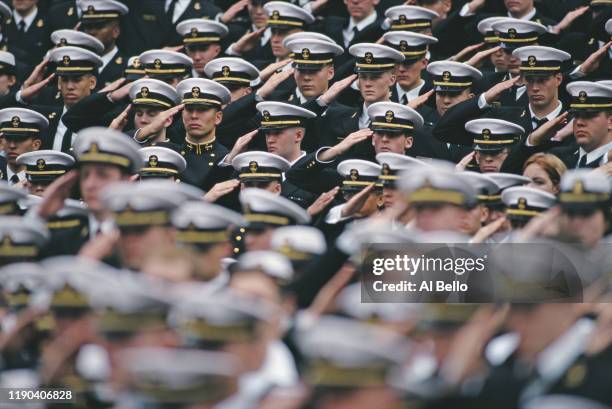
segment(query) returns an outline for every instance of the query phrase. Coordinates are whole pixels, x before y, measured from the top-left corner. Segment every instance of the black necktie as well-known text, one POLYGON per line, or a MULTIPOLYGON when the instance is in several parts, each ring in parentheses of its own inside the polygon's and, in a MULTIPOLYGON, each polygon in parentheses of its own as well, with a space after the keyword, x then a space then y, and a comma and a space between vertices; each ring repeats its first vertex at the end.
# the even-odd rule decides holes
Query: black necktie
POLYGON ((168 15, 171 22, 174 23, 174 13, 176 5, 178 1, 179 0, 171 0, 171 2, 167 11, 167 15, 168 15))
POLYGON ((401 99, 401 104, 406 105, 408 104, 408 101, 407 96, 408 95, 404 94, 401 99))
POLYGON ((11 184, 15 184, 19 183, 20 180, 18 176, 16 175, 18 174, 13 174, 10 179, 11 184))
POLYGON ((62 152, 67 153, 70 151, 72 140, 72 133, 70 129, 66 129, 65 133, 64 133, 62 141, 61 150, 62 152))
POLYGON ((18 23, 18 31, 23 34, 24 32, 25 34, 25 25, 27 24, 23 20, 18 23))
POLYGON ((532 118, 532 122, 536 124, 535 128, 533 129, 536 129, 543 125, 544 123, 548 122, 548 119, 546 117, 541 119, 536 119, 538 118, 534 117, 532 118))
POLYGON ((587 164, 587 156, 585 153, 580 159, 578 164, 578 168, 585 168, 587 164))

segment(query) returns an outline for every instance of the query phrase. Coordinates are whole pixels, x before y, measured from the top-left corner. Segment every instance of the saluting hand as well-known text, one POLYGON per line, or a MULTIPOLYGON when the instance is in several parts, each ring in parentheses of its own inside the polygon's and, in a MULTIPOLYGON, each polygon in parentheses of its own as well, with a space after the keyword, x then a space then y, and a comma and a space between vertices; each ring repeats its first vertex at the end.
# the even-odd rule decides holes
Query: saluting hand
POLYGON ((141 142, 146 140, 162 131, 163 129, 168 127, 172 124, 173 116, 179 112, 184 108, 184 104, 180 104, 167 110, 162 112, 155 117, 151 123, 140 129, 140 130, 135 136, 136 139, 141 142))
POLYGON ((334 199, 340 188, 335 186, 334 188, 327 192, 322 193, 307 209, 308 214, 312 217, 316 216, 324 210, 334 199))
POLYGON ((486 50, 484 50, 477 53, 467 61, 466 60, 466 64, 476 68, 480 68, 484 62, 486 58, 500 50, 501 50, 501 46, 497 46, 486 50))
POLYGON ((582 73, 586 75, 598 69, 602 60, 603 56, 607 54, 608 50, 612 44, 611 40, 602 47, 593 53, 579 66, 578 70, 582 73))
POLYGON ((130 103, 111 123, 108 128, 119 130, 117 131, 123 131, 124 127, 127 125, 129 112, 132 106, 130 103))
POLYGON ((48 186, 43 195, 43 199, 37 209, 38 216, 43 219, 47 219, 56 214, 64 205, 65 200, 69 197, 72 188, 79 178, 79 173, 75 170, 71 170, 57 179, 48 186))
POLYGON ((329 106, 338 96, 341 92, 352 84, 357 78, 357 74, 352 74, 345 78, 336 82, 320 97, 322 102, 329 106))
POLYGON ((499 83, 495 85, 485 92, 485 101, 489 104, 498 99, 504 91, 512 88, 519 80, 521 76, 517 76, 507 80, 499 83))
POLYGON ((221 197, 228 194, 234 190, 240 185, 240 181, 237 179, 233 179, 221 182, 216 184, 205 194, 203 198, 208 202, 212 203, 217 201, 221 197))
POLYGON ((263 27, 253 32, 248 32, 239 39, 233 46, 233 51, 239 54, 249 51, 255 48, 259 40, 267 27, 263 27))

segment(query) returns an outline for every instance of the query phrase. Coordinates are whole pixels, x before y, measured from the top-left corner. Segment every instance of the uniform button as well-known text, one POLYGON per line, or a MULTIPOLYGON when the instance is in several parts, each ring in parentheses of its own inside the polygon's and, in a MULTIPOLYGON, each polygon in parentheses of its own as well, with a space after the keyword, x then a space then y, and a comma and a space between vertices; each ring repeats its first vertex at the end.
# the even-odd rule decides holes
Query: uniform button
POLYGON ((215 157, 215 153, 211 153, 210 155, 211 157, 215 157))
POLYGON ((245 228, 241 228, 239 229, 241 233, 245 233, 245 228))
POLYGON ((213 166, 213 162, 209 162, 208 164, 209 166, 213 166))
POLYGON ((236 247, 233 249, 234 254, 235 253, 239 253, 240 251, 240 249, 236 247))
POLYGON ((242 240, 242 236, 236 236, 235 239, 237 241, 241 241, 242 240))

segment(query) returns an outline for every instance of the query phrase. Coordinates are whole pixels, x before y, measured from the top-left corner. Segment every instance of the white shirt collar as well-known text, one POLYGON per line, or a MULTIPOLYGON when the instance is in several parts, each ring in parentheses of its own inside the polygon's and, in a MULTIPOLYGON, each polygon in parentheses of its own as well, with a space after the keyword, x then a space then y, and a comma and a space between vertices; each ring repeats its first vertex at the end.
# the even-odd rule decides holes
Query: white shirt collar
POLYGON ((103 63, 101 67, 99 68, 99 72, 102 72, 113 58, 118 51, 118 50, 117 46, 114 46, 109 52, 105 54, 100 57, 101 58, 103 63))
MULTIPOLYGON (((556 109, 552 111, 547 115, 544 117, 550 121, 556 118, 561 112, 563 108, 562 102, 558 100, 558 105, 556 109)), ((544 119, 542 118, 537 117, 533 111, 531 105, 529 103, 530 118, 544 119)))
POLYGON ((290 162, 291 166, 292 166, 305 156, 306 156, 306 152, 305 151, 301 151, 300 157, 299 155, 295 160, 290 162))
POLYGON ((24 180, 26 176, 25 170, 20 171, 16 173, 12 171, 12 170, 8 164, 8 162, 6 167, 7 173, 7 180, 9 183, 13 183, 11 181, 12 176, 16 174, 18 176, 19 180, 20 181, 24 180))
POLYGON ((19 27, 19 23, 23 20, 25 23, 25 31, 28 31, 35 18, 37 15, 38 8, 35 6, 28 16, 24 17, 23 17, 15 11, 13 11, 13 16, 15 23, 16 26, 19 27))
MULTIPOLYGON (((271 30, 269 27, 264 30, 263 34, 260 39, 260 44, 263 46, 265 46, 268 42, 271 36, 271 30)), ((258 30, 258 29, 253 23, 251 26, 251 32, 254 32, 258 30)))
POLYGON ((363 104, 361 116, 359 118, 359 129, 363 129, 367 128, 370 121, 370 119, 367 113, 367 107, 365 103, 365 101, 363 104))
POLYGON ((404 90, 400 85, 399 83, 396 84, 396 88, 398 93, 398 99, 401 103, 403 95, 407 95, 407 101, 409 102, 419 96, 421 90, 425 84, 425 80, 421 79, 419 85, 408 91, 404 90))
MULTIPOLYGON (((527 21, 531 20, 534 17, 537 12, 536 8, 534 7, 531 11, 524 16, 518 19, 527 21)), ((513 18, 518 18, 514 16, 513 16, 509 11, 507 14, 507 16, 513 18)))
POLYGON ((301 104, 303 104, 307 102, 308 101, 303 95, 300 91, 298 87, 296 87, 295 90, 296 95, 301 104))
MULTIPOLYGON (((579 149, 579 161, 586 154, 587 159, 586 162, 588 164, 592 163, 595 160, 605 155, 608 151, 612 150, 612 142, 608 142, 607 144, 601 146, 590 152, 586 152, 581 146, 579 149)), ((603 163, 607 163, 607 158, 603 158, 603 163)))
POLYGON ((369 25, 375 22, 378 16, 376 10, 373 10, 373 11, 370 15, 363 19, 359 22, 355 22, 355 21, 352 16, 349 21, 348 31, 352 31, 355 26, 359 32, 369 25))

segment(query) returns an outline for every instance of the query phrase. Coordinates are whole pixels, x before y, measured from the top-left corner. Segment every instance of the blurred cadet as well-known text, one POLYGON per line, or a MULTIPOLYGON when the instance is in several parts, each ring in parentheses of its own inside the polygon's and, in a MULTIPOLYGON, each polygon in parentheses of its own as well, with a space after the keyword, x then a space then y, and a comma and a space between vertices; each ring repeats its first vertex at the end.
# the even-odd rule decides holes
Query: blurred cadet
POLYGON ((44 274, 39 264, 32 262, 11 263, 10 265, 0 269, 0 287, 2 290, 1 296, 10 312, 18 312, 30 306, 31 300, 35 293, 44 287, 45 281, 44 274))
POLYGON ((398 183, 399 189, 404 195, 414 213, 414 224, 417 229, 425 231, 436 231, 445 230, 459 232, 464 229, 464 222, 468 217, 469 211, 478 203, 476 188, 460 173, 455 173, 449 168, 440 166, 436 167, 426 167, 415 169, 410 169, 401 173, 398 183))
MULTIPOLYGON (((167 192, 159 188, 161 182, 155 179, 137 183, 125 182, 111 185, 105 188, 101 196, 102 204, 106 211, 112 213, 112 218, 120 233, 117 245, 118 254, 122 266, 137 271, 140 267, 145 255, 149 252, 154 252, 159 249, 174 245, 174 234, 171 223, 170 214, 180 205, 181 197, 167 195, 167 192)), ((169 181, 165 183, 174 183, 169 181)))
POLYGON ((16 262, 31 261, 36 261, 44 255, 42 251, 50 237, 48 229, 40 222, 31 218, 23 218, 15 216, 2 216, 0 219, 0 265, 5 265, 16 262))
POLYGON ((41 148, 46 138, 44 136, 50 122, 40 113, 24 108, 5 108, 0 111, 0 131, 2 135, 2 142, 6 158, 0 159, 0 165, 4 165, 0 169, 2 179, 6 180, 13 185, 18 183, 26 179, 25 165, 17 163, 17 158, 22 154, 38 150, 41 148))
POLYGON ((562 177, 560 185, 559 202, 562 214, 560 219, 561 237, 568 241, 582 244, 587 247, 594 247, 610 230, 610 192, 611 186, 607 177, 601 173, 594 173, 586 169, 567 171, 562 177))
POLYGON ((144 163, 144 167, 140 170, 140 179, 170 179, 178 182, 187 165, 185 159, 178 153, 172 149, 160 146, 143 147, 139 151, 142 159, 144 163))
POLYGON ((277 194, 281 194, 283 179, 283 175, 290 167, 290 163, 282 157, 272 153, 256 151, 252 151, 239 154, 232 161, 232 167, 238 174, 241 189, 253 187, 264 189, 277 194))
POLYGON ((20 202, 27 198, 27 191, 17 187, 13 186, 5 180, 0 180, 0 215, 4 216, 13 215, 21 215, 20 202))
MULTIPOLYGON (((270 240, 273 233, 276 228, 289 225, 299 225, 308 224, 311 219, 309 214, 299 206, 291 201, 285 198, 264 190, 255 188, 246 188, 240 192, 239 198, 243 208, 243 217, 248 223, 246 234, 244 238, 244 245, 247 251, 260 250, 268 250, 270 247, 270 240)), ((241 250, 235 248, 233 252, 237 253, 241 250)))
POLYGON ((25 165, 26 178, 29 191, 32 195, 42 196, 48 185, 73 168, 75 161, 73 157, 65 153, 51 150, 39 150, 22 154, 17 157, 16 164, 20 166, 25 165))
POLYGON ((182 36, 182 42, 187 55, 193 60, 193 67, 191 75, 194 78, 201 77, 205 77, 205 66, 221 54, 222 50, 221 44, 222 38, 228 34, 228 28, 222 23, 216 21, 199 19, 185 20, 176 25, 176 29, 177 33, 182 36))
POLYGON ((179 82, 190 76, 193 65, 192 59, 184 54, 178 52, 166 50, 148 50, 139 55, 138 59, 144 67, 146 76, 151 78, 160 80, 176 87, 179 82))
POLYGON ((289 56, 290 50, 283 46, 283 41, 287 36, 304 30, 306 26, 312 24, 315 20, 313 15, 304 9, 294 5, 279 1, 272 1, 264 4, 264 9, 268 15, 267 25, 271 31, 270 44, 273 55, 277 61, 283 60, 289 56))
POLYGON ((233 255, 231 240, 232 229, 238 226, 243 226, 245 223, 241 215, 223 207, 205 202, 192 202, 182 204, 172 215, 172 224, 176 230, 176 243, 181 246, 192 248, 196 251, 200 266, 200 276, 193 277, 194 280, 210 281, 217 278, 226 279, 222 263, 223 259, 233 255))
POLYGON ((559 186, 561 178, 567 169, 564 163, 555 155, 548 153, 538 153, 531 156, 525 163, 523 167, 523 175, 531 179, 531 181, 528 186, 542 190, 557 195, 559 192, 559 186))
POLYGON ((228 289, 216 292, 203 299, 197 291, 176 301, 170 313, 169 320, 170 324, 178 333, 183 346, 195 349, 204 349, 235 354, 241 363, 239 395, 245 404, 252 405, 264 396, 272 387, 295 385, 298 379, 295 363, 287 347, 278 339, 280 331, 279 326, 280 311, 275 305, 261 299, 250 297, 235 290, 228 289))
POLYGON ((481 227, 485 226, 491 219, 491 209, 498 209, 502 202, 499 193, 499 187, 493 179, 484 174, 479 174, 475 172, 463 172, 462 177, 469 181, 478 192, 477 199, 477 203, 469 212, 467 216, 464 220, 464 224, 462 230, 464 234, 471 236, 475 235, 481 227))
POLYGON ((234 354, 208 351, 188 350, 177 348, 144 346, 124 349, 117 355, 118 372, 127 374, 120 387, 128 391, 117 404, 121 406, 136 404, 144 408, 176 409, 220 407, 231 405, 238 390, 238 378, 243 363, 234 354))
POLYGON ((313 389, 307 407, 314 407, 322 409, 330 409, 344 406, 359 409, 366 409, 375 406, 382 409, 388 409, 396 407, 402 403, 402 392, 392 387, 394 376, 407 358, 408 350, 408 343, 402 336, 374 325, 360 323, 350 319, 332 316, 323 316, 316 322, 297 331, 295 337, 304 358, 302 373, 302 381, 313 389), (365 372, 370 376, 364 377, 365 372))
POLYGON ((121 33, 121 18, 129 13, 129 8, 119 1, 109 0, 86 0, 79 2, 78 6, 81 8, 80 30, 95 37, 102 42, 104 49, 100 54, 102 59, 102 63, 99 69, 99 82, 103 87, 121 77, 126 66, 127 58, 118 48, 116 44, 117 40, 121 33))
POLYGON ((519 186, 506 189, 502 192, 502 200, 506 207, 506 214, 511 223, 513 229, 523 228, 525 224, 534 217, 556 205, 557 199, 554 195, 541 190, 528 187, 519 186))
POLYGON ((417 167, 427 166, 425 162, 402 154, 390 152, 385 152, 376 154, 376 160, 381 166, 381 172, 379 176, 379 180, 383 187, 383 200, 385 208, 391 208, 402 198, 398 191, 397 182, 400 178, 399 173, 410 168, 417 167))
POLYGON ((257 68, 247 61, 240 58, 232 57, 224 57, 222 58, 216 58, 205 65, 203 71, 206 77, 223 85, 231 92, 231 97, 230 102, 234 102, 244 96, 252 93, 255 86, 259 85, 260 80, 259 76, 260 72, 257 68))

